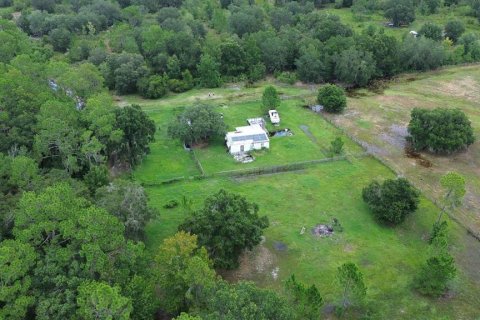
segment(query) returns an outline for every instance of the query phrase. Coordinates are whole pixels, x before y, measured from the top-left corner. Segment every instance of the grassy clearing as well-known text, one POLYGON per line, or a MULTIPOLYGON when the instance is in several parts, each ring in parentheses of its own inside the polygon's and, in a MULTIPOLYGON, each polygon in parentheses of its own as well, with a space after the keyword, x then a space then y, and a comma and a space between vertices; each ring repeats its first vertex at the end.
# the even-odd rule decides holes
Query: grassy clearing
MULTIPOLYGON (((464 24, 466 28, 466 32, 475 31, 480 31, 480 25, 478 21, 475 17, 469 16, 471 8, 467 5, 461 5, 454 7, 443 7, 434 14, 425 16, 420 14, 417 12, 415 21, 412 22, 408 27, 398 28, 385 28, 385 33, 391 35, 395 36, 400 39, 411 30, 415 30, 418 31, 427 22, 432 22, 443 27, 449 20, 461 20, 464 24)), ((329 8, 324 11, 339 16, 343 22, 351 27, 357 32, 361 32, 367 26, 372 25, 380 27, 383 27, 388 20, 381 12, 376 12, 364 17, 356 17, 350 8, 345 8, 339 9, 329 8)))
POLYGON ((381 94, 376 94, 363 90, 359 92, 358 96, 348 99, 348 107, 344 115, 330 117, 334 122, 343 128, 350 134, 365 142, 371 151, 385 160, 399 173, 405 175, 430 197, 438 200, 442 195, 439 183, 440 177, 448 171, 455 170, 466 176, 468 191, 463 208, 457 211, 456 215, 462 223, 480 233, 480 79, 480 70, 478 65, 473 66, 454 67, 424 74, 416 74, 404 75, 397 79, 381 94), (422 154, 423 158, 431 162, 432 166, 427 168, 421 165, 418 160, 406 157, 404 150, 406 127, 410 119, 410 110, 415 107, 431 108, 438 107, 459 108, 466 112, 472 123, 477 141, 467 151, 448 156, 437 156, 429 154, 422 154))
MULTIPOLYGON (((174 209, 162 209, 165 203, 173 199, 180 201, 184 196, 191 200, 194 208, 200 207, 206 197, 222 188, 239 193, 260 205, 261 213, 269 217, 271 225, 265 232, 266 242, 242 257, 241 267, 233 272, 222 274, 229 279, 250 279, 265 287, 279 288, 286 277, 293 273, 301 280, 318 285, 326 301, 331 304, 338 300, 339 292, 334 280, 336 269, 342 262, 351 261, 357 263, 363 271, 368 288, 368 302, 374 319, 472 319, 477 316, 480 281, 476 267, 480 261, 472 252, 479 252, 479 244, 471 239, 459 225, 451 221, 452 248, 459 265, 459 275, 454 282, 451 297, 433 300, 418 296, 411 287, 417 270, 428 255, 428 246, 425 239, 439 210, 429 201, 422 198, 420 209, 402 225, 396 228, 382 226, 375 222, 361 199, 361 189, 372 179, 392 178, 394 172, 370 157, 351 160, 323 163, 302 171, 238 178, 219 177, 199 180, 189 179, 173 184, 147 187, 151 204, 160 209, 161 215, 147 226, 147 247, 154 251, 163 239, 175 233, 186 214, 181 206, 174 209), (311 234, 311 228, 320 223, 329 223, 336 217, 345 229, 330 238, 318 238, 311 234), (278 244, 286 245, 287 250, 278 250, 278 244), (304 235, 299 235, 302 227, 306 229, 304 235)), ((183 107, 199 100, 206 100, 223 113, 229 129, 245 124, 246 118, 261 115, 259 99, 263 88, 241 90, 225 88, 214 91, 215 97, 208 97, 209 90, 198 90, 156 101, 151 101, 143 107, 158 124, 157 142, 152 147, 152 153, 136 171, 135 176, 140 182, 176 176, 189 176, 199 174, 193 161, 180 144, 167 138, 165 126, 183 107)), ((294 137, 272 138, 270 151, 257 154, 257 160, 247 166, 235 163, 227 154, 222 141, 215 141, 206 148, 196 151, 205 171, 209 173, 252 166, 265 166, 325 157, 324 148, 341 132, 319 116, 301 107, 302 97, 311 95, 310 90, 302 88, 280 88, 288 97, 279 108, 283 126, 295 131, 294 137), (313 139, 298 128, 306 124, 313 139)), ((350 109, 344 117, 353 121, 362 130, 375 132, 378 124, 371 118, 361 116, 360 110, 350 109)), ((362 149, 344 136, 347 153, 356 153, 362 149)), ((128 102, 141 102, 137 97, 126 97, 128 102)), ((369 103, 365 103, 361 108, 368 109, 369 103)))
MULTIPOLYGON (((212 179, 186 182, 162 187, 153 187, 148 190, 153 205, 160 207, 170 199, 179 199, 183 196, 193 199, 194 207, 200 207, 204 198, 222 188, 245 195, 250 200, 259 204, 262 213, 269 217, 271 225, 267 230, 265 245, 243 261, 241 268, 231 278, 251 279, 264 286, 276 288, 282 286, 282 280, 294 273, 305 282, 318 285, 325 299, 330 302, 335 301, 339 294, 334 278, 337 267, 343 262, 352 261, 358 264, 364 273, 369 290, 368 299, 377 312, 374 318, 383 319, 406 319, 433 318, 440 315, 469 319, 476 310, 474 302, 476 291, 464 273, 455 282, 456 297, 449 301, 433 301, 418 296, 410 289, 416 270, 425 259, 428 251, 425 239, 438 211, 428 200, 422 199, 420 210, 400 227, 394 229, 377 224, 369 213, 361 198, 361 188, 373 178, 381 179, 394 176, 389 170, 373 159, 368 158, 351 163, 345 161, 323 164, 300 173, 289 173, 239 179, 212 179), (309 232, 317 223, 329 223, 335 216, 342 224, 344 231, 329 238, 317 238, 309 232), (275 246, 278 241, 289 247, 286 251, 276 251, 275 246), (278 270, 278 280, 272 277, 272 270, 278 270), (303 225, 306 229, 305 234, 299 235, 303 225)), ((180 207, 172 210, 163 210, 161 218, 148 226, 148 247, 155 248, 166 237, 175 233, 177 225, 185 218, 185 211, 180 207)), ((456 244, 461 243, 462 229, 451 223, 456 244)), ((459 244, 455 249, 461 255, 465 249, 459 244)))

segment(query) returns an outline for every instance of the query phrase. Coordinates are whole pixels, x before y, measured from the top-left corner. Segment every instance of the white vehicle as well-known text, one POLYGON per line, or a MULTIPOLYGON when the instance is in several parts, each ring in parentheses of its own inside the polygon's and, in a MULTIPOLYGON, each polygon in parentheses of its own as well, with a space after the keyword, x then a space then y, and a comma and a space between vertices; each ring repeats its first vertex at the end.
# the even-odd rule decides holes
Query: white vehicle
POLYGON ((269 110, 268 115, 269 113, 270 120, 272 124, 276 125, 280 124, 280 120, 279 113, 275 110, 269 110))

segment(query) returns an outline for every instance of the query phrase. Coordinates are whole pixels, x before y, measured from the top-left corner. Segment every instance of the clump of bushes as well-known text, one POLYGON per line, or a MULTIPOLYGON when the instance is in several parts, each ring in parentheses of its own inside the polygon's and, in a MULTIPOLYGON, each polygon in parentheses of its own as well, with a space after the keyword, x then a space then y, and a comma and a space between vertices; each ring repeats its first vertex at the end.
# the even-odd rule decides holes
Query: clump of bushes
POLYGON ((385 180, 381 185, 378 181, 374 181, 364 188, 362 194, 363 200, 366 202, 376 218, 381 221, 390 224, 396 225, 404 221, 406 216, 416 211, 419 201, 419 191, 415 188, 404 178, 403 178, 385 180))
POLYGON ((411 111, 411 120, 408 127, 408 131, 410 134, 409 140, 415 150, 426 150, 437 153, 451 153, 467 147, 472 144, 475 140, 471 123, 463 111, 456 109, 437 108, 432 110, 416 108, 411 111))
POLYGON ((345 109, 346 105, 346 95, 344 89, 338 86, 331 84, 327 84, 319 89, 318 93, 317 98, 318 103, 324 106, 324 110, 331 113, 341 113, 345 109))
POLYGON ((285 71, 277 74, 276 77, 277 80, 283 83, 286 83, 292 85, 296 83, 298 79, 297 74, 293 72, 289 72, 285 71))

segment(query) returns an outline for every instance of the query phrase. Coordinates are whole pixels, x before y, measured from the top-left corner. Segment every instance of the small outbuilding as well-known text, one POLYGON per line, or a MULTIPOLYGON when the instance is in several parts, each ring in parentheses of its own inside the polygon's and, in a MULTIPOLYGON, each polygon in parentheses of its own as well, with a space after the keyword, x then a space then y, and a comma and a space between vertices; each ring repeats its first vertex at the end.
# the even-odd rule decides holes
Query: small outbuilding
POLYGON ((280 123, 280 118, 279 113, 275 110, 269 110, 269 114, 270 120, 272 124, 277 125, 280 123))
POLYGON ((268 136, 266 132, 259 124, 254 124, 249 126, 237 127, 235 131, 227 133, 225 138, 228 149, 231 154, 235 154, 244 153, 255 150, 259 150, 265 148, 269 149, 269 140, 268 136))

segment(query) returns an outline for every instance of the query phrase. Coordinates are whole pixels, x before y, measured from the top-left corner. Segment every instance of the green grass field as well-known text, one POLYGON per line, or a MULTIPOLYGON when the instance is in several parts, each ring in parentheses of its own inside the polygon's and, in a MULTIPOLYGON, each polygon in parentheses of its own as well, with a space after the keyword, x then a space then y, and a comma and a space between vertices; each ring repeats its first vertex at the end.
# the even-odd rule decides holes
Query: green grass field
MULTIPOLYGON (((422 15, 417 11, 415 20, 408 27, 396 28, 385 28, 385 33, 391 35, 395 36, 400 39, 411 30, 419 31, 426 22, 432 22, 440 26, 444 26, 449 20, 461 20, 464 24, 467 32, 473 31, 480 32, 480 24, 478 23, 478 19, 470 15, 471 8, 463 3, 462 5, 451 7, 443 7, 438 10, 437 13, 430 15, 422 15)), ((367 26, 371 25, 379 27, 383 27, 388 21, 388 19, 384 17, 382 12, 377 12, 363 16, 356 16, 350 8, 334 9, 333 5, 323 11, 339 16, 342 22, 348 25, 357 32, 361 32, 367 26)))
MULTIPOLYGON (((230 280, 245 279, 255 280, 261 286, 277 288, 282 286, 282 280, 294 273, 301 280, 318 286, 327 304, 337 303, 340 292, 335 284, 335 273, 338 266, 347 261, 356 262, 363 272, 368 289, 367 300, 372 319, 475 319, 480 289, 480 279, 475 278, 477 260, 471 259, 470 250, 478 250, 478 244, 456 223, 450 222, 452 249, 459 265, 459 276, 454 280, 449 297, 433 300, 418 295, 411 287, 418 269, 428 255, 428 246, 425 240, 439 210, 429 201, 422 197, 420 209, 398 228, 384 227, 375 222, 361 198, 361 189, 373 179, 382 179, 395 177, 392 171, 371 157, 350 157, 346 160, 318 164, 300 171, 237 178, 221 177, 202 179, 189 179, 200 173, 189 153, 184 150, 180 143, 166 138, 166 125, 184 107, 199 101, 211 103, 222 112, 229 128, 246 124, 246 118, 261 115, 260 106, 261 87, 242 90, 225 88, 214 90, 215 98, 208 97, 208 90, 198 90, 147 103, 131 95, 119 103, 140 103, 158 125, 157 141, 152 146, 152 153, 134 173, 134 177, 140 181, 159 181, 179 176, 188 178, 180 182, 146 187, 152 205, 158 208, 161 214, 147 226, 147 247, 153 252, 163 239, 174 234, 185 217, 185 210, 180 206, 174 209, 162 209, 163 205, 170 200, 191 199, 194 208, 199 208, 206 197, 222 188, 243 195, 260 206, 260 213, 269 216, 271 226, 265 231, 266 241, 252 252, 244 255, 239 270, 221 274, 230 280), (345 229, 328 238, 319 238, 311 234, 311 229, 317 224, 330 222, 336 217, 345 229), (279 245, 286 246, 285 250, 279 250, 279 245), (303 226, 306 233, 299 234, 303 226)), ((270 150, 257 155, 256 161, 247 165, 238 164, 228 155, 221 139, 196 152, 206 172, 213 173, 226 170, 276 165, 326 157, 325 149, 333 138, 343 134, 320 116, 302 107, 302 98, 311 96, 312 92, 304 88, 279 88, 285 96, 279 109, 283 127, 288 127, 296 133, 293 137, 272 138, 270 150), (300 129, 300 125, 307 125, 314 141, 300 129)), ((344 135, 346 153, 353 155, 363 150, 344 135)), ((356 117, 361 128, 371 128, 370 121, 356 117)), ((335 318, 331 313, 324 318, 335 318)))
POLYGON ((371 148, 372 152, 383 159, 398 173, 406 176, 431 198, 439 200, 442 195, 442 191, 439 182, 442 175, 452 170, 458 171, 466 177, 468 191, 463 205, 455 214, 458 219, 476 233, 480 234, 480 142, 480 74, 480 65, 475 65, 460 67, 450 67, 437 71, 421 74, 407 74, 395 79, 382 94, 373 93, 366 90, 362 90, 348 100, 348 107, 344 114, 330 117, 336 124, 371 148), (425 153, 421 156, 432 163, 430 167, 421 166, 418 159, 408 158, 404 150, 406 128, 410 119, 410 112, 414 107, 429 108, 441 107, 448 108, 459 108, 465 112, 471 121, 477 141, 467 149, 469 150, 446 156, 425 153))

